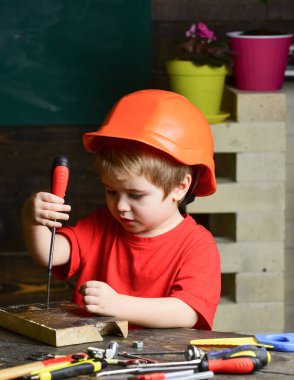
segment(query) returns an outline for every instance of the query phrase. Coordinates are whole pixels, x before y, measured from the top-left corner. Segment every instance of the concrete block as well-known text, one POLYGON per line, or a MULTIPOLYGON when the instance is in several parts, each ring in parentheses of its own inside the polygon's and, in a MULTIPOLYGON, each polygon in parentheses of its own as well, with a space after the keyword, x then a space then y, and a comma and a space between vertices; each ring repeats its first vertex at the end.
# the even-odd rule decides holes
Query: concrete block
POLYGON ((284 277, 282 272, 265 272, 263 273, 240 273, 236 275, 236 303, 245 303, 270 302, 284 302, 284 277))
POLYGON ((270 333, 280 333, 284 332, 284 302, 272 302, 266 303, 262 302, 258 303, 246 303, 238 304, 230 302, 226 302, 223 300, 218 307, 215 318, 213 329, 216 331, 232 332, 232 331, 245 334, 270 333))
MULTIPOLYGON (((263 153, 238 153, 236 163, 236 180, 239 182, 249 182, 253 181, 258 182, 275 181, 280 182, 285 181, 286 176, 285 173, 285 154, 277 152, 277 153, 263 153)), ((293 176, 293 182, 294 180, 294 174, 293 176)))
POLYGON ((294 303, 290 304, 287 304, 286 302, 285 309, 285 331, 287 332, 294 331, 294 303))
POLYGON ((286 222, 289 221, 294 220, 294 191, 288 192, 287 190, 286 193, 286 202, 287 208, 286 206, 285 214, 286 222))
POLYGON ((294 248, 286 248, 285 251, 285 264, 286 269, 285 274, 285 302, 292 303, 294 304, 294 278, 293 274, 294 262, 294 248))
POLYGON ((262 212, 255 212, 245 213, 241 212, 237 213, 236 218, 236 241, 283 241, 285 234, 285 226, 284 211, 264 211, 262 212))
POLYGON ((294 163, 292 164, 287 163, 286 168, 286 179, 287 177, 286 186, 286 191, 290 192, 294 192, 294 163))
POLYGON ((293 83, 292 81, 290 82, 285 82, 283 86, 283 91, 284 91, 286 95, 287 113, 287 126, 288 132, 294 134, 293 128, 294 112, 294 106, 293 87, 293 83))
POLYGON ((288 221, 286 224, 285 244, 285 247, 288 248, 294 248, 294 232, 293 234, 294 228, 294 220, 292 221, 288 221))
POLYGON ((285 198, 284 183, 274 183, 270 182, 266 183, 236 183, 230 182, 224 183, 219 181, 216 193, 208 197, 199 197, 191 204, 187 205, 186 209, 188 213, 226 213, 242 211, 246 212, 253 211, 281 211, 285 209, 285 198))
POLYGON ((227 87, 224 93, 226 108, 230 110, 234 120, 241 121, 256 121, 260 120, 273 121, 281 121, 286 120, 286 96, 283 91, 267 92, 258 92, 242 91, 232 87, 227 87))
MULTIPOLYGON (((294 164, 294 134, 292 135, 287 134, 286 147, 286 160, 287 164, 294 164)), ((293 129, 293 124, 291 126, 293 129)))
POLYGON ((285 122, 271 121, 269 122, 259 121, 253 122, 231 122, 216 124, 211 126, 214 139, 214 149, 216 153, 249 152, 284 152, 286 148, 285 135, 285 122))
MULTIPOLYGON (((283 271, 285 266, 284 263, 284 245, 282 241, 278 242, 263 242, 259 241, 251 242, 234 242, 216 238, 216 242, 221 256, 221 267, 222 273, 262 272, 266 272, 283 271)), ((289 267, 293 269, 293 266, 289 267)))

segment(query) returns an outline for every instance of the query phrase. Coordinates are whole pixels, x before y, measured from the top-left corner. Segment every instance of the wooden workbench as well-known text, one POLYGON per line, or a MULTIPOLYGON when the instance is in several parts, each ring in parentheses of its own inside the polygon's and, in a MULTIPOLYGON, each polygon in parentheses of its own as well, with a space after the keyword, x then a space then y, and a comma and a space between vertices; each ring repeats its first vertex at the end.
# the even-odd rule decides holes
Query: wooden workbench
MULTIPOLYGON (((200 331, 189 329, 158 329, 130 330, 127 338, 123 338, 112 336, 104 337, 104 341, 96 343, 75 345, 57 348, 39 342, 0 328, 0 369, 31 362, 30 358, 34 358, 44 354, 56 354, 60 355, 81 352, 86 352, 88 346, 92 346, 102 348, 106 348, 110 340, 116 340, 119 344, 119 351, 137 352, 140 353, 140 349, 134 349, 132 345, 134 341, 142 341, 144 344, 143 351, 157 351, 161 350, 176 351, 181 351, 186 349, 187 345, 191 339, 195 339, 217 337, 233 337, 238 334, 200 331)), ((294 378, 294 353, 290 353, 272 352, 272 363, 264 368, 261 372, 256 372, 249 375, 215 375, 216 380, 232 379, 241 380, 263 379, 272 380, 284 380, 286 375, 290 378, 294 378)), ((169 355, 160 358, 164 361, 184 360, 183 356, 179 355, 169 355)), ((126 379, 129 377, 120 375, 120 377, 105 377, 109 380, 116 379, 126 379)), ((121 368, 116 365, 115 369, 121 368)), ((90 378, 95 379, 92 374, 90 378)))

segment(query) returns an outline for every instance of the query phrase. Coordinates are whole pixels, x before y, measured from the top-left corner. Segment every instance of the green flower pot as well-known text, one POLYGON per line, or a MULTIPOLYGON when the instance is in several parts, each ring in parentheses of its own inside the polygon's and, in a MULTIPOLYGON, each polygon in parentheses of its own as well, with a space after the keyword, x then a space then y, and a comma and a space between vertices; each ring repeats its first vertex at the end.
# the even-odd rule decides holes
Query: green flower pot
POLYGON ((228 73, 227 69, 224 65, 220 67, 214 67, 206 65, 200 66, 194 65, 191 61, 177 60, 171 60, 166 63, 168 73, 170 80, 170 84, 171 90, 184 96, 188 99, 198 108, 199 108, 206 117, 209 122, 213 122, 221 113, 221 106, 225 82, 225 78, 228 73))

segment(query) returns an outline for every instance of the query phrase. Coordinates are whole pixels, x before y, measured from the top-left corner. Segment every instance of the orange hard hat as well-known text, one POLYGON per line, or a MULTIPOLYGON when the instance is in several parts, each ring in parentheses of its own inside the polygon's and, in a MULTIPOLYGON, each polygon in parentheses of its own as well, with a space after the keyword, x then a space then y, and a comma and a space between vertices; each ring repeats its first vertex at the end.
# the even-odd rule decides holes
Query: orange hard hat
POLYGON ((208 122, 200 111, 189 101, 181 95, 168 91, 153 89, 137 91, 125 96, 118 101, 106 118, 102 126, 95 132, 91 132, 83 134, 83 144, 88 151, 96 152, 100 137, 106 137, 133 140, 147 144, 168 154, 178 161, 184 164, 198 167, 198 181, 192 193, 200 196, 211 195, 216 189, 213 154, 213 137, 208 122))

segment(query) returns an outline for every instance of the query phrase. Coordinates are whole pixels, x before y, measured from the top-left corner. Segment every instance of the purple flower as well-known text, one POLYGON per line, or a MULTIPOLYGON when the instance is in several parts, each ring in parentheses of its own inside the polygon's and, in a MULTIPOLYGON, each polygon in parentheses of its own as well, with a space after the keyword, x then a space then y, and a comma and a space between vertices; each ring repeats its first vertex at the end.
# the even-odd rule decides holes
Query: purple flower
POLYGON ((232 62, 231 55, 227 42, 218 41, 214 31, 210 30, 204 22, 194 22, 185 33, 187 40, 183 43, 177 46, 176 55, 177 59, 193 61, 196 65, 207 65, 219 67, 223 65, 231 66, 232 62))
MULTIPOLYGON (((197 28, 197 35, 201 38, 210 40, 214 40, 216 39, 213 31, 209 29, 206 25, 206 24, 199 22, 197 28)), ((196 29, 196 25, 194 23, 195 27, 196 29)))
POLYGON ((185 37, 190 37, 195 38, 197 29, 196 23, 195 23, 191 25, 190 29, 186 31, 185 35, 187 36, 185 37))

